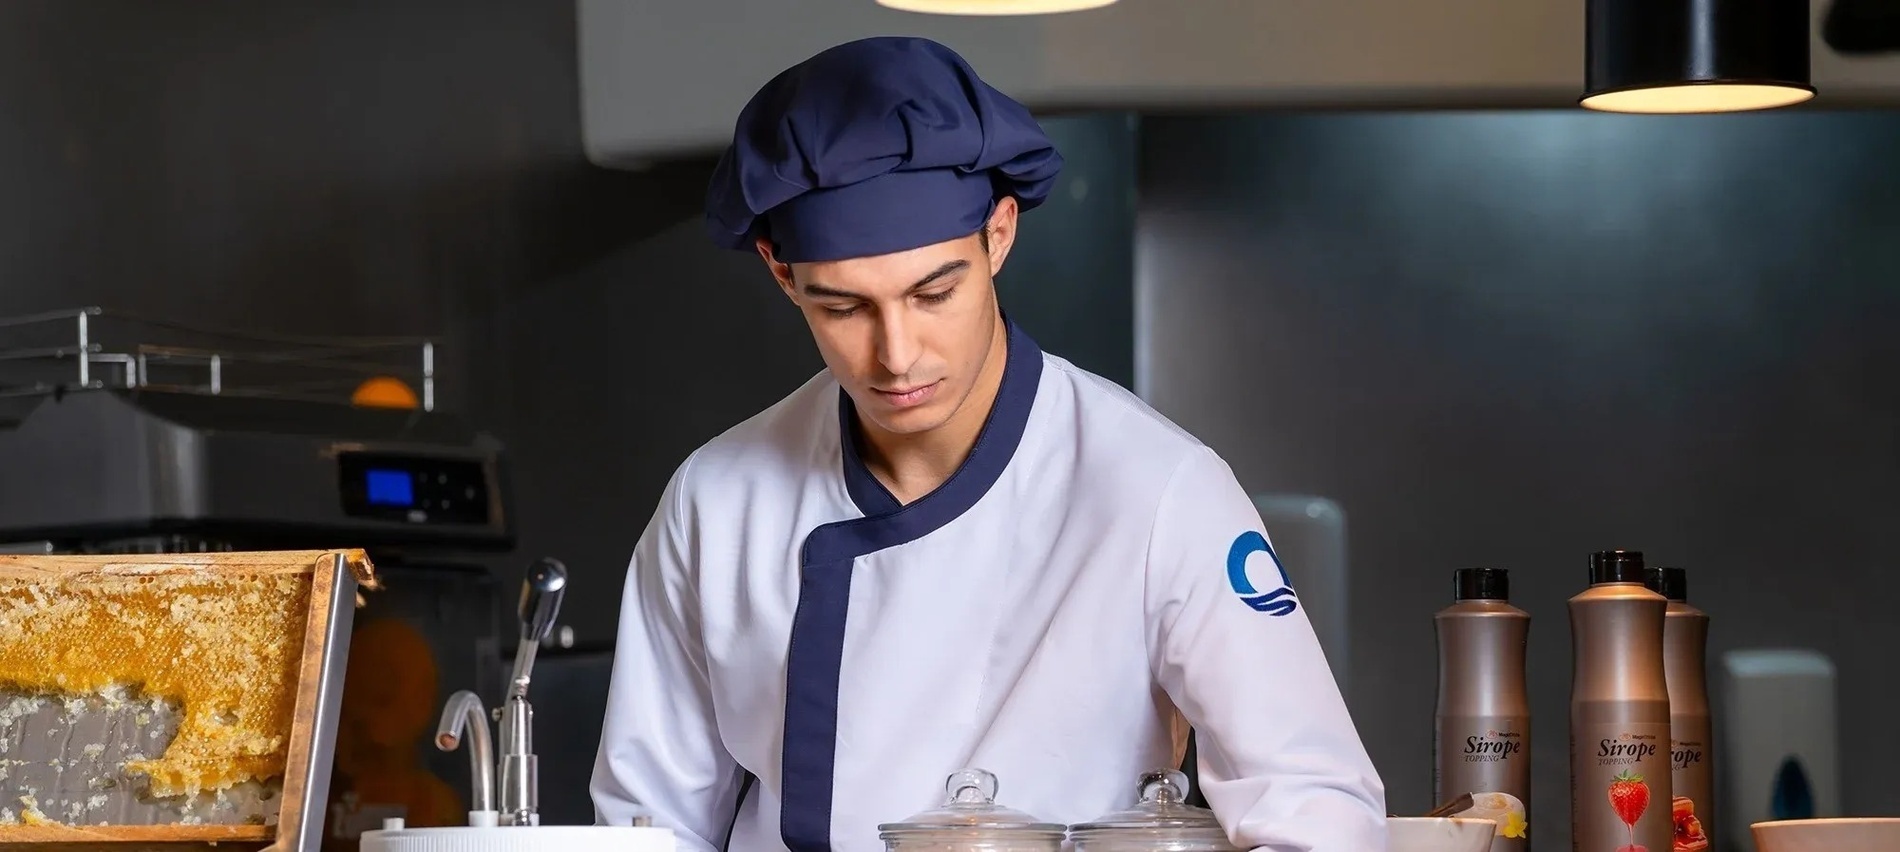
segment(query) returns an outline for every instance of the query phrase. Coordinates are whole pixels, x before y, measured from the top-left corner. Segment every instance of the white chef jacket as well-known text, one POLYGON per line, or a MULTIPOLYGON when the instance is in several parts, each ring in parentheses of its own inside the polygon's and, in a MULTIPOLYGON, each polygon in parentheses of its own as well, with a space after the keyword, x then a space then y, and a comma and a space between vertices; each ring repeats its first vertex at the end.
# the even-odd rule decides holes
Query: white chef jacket
POLYGON ((1054 823, 1077 824, 1133 804, 1141 772, 1178 765, 1189 721, 1197 731, 1200 787, 1237 847, 1281 852, 1376 852, 1385 848, 1384 787, 1364 750, 1308 619, 1246 493, 1216 454, 1116 385, 1045 353, 1011 325, 1004 379, 992 412, 966 463, 934 493, 901 506, 862 464, 850 398, 825 374, 697 450, 674 474, 638 543, 629 570, 592 793, 600 823, 625 825, 641 814, 675 830, 685 852, 870 852, 882 849, 878 827, 942 804, 946 777, 969 766, 999 777, 999 803, 1054 823))

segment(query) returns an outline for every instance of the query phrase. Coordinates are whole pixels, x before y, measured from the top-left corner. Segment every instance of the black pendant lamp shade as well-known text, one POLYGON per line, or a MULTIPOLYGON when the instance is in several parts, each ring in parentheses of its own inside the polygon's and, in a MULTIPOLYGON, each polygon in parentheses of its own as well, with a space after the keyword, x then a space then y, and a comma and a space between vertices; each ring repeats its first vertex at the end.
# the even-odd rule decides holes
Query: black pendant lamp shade
POLYGON ((1725 112, 1782 107, 1804 102, 1815 95, 1810 80, 1810 13, 1808 0, 1587 0, 1586 91, 1580 105, 1602 111, 1644 113, 1692 113, 1725 112))

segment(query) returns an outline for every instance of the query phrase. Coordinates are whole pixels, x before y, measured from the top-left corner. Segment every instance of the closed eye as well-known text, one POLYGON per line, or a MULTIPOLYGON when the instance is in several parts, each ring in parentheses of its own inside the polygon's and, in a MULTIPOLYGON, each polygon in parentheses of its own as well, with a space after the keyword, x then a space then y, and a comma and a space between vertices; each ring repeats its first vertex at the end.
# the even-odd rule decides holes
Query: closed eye
MULTIPOLYGON (((946 302, 955 294, 955 288, 951 288, 935 293, 919 294, 915 298, 926 305, 938 305, 946 302)), ((846 308, 823 307, 823 309, 827 316, 838 319, 848 318, 859 312, 860 306, 854 305, 846 308)))
POLYGON ((920 294, 915 298, 927 304, 940 304, 949 300, 956 291, 955 286, 935 293, 920 294))

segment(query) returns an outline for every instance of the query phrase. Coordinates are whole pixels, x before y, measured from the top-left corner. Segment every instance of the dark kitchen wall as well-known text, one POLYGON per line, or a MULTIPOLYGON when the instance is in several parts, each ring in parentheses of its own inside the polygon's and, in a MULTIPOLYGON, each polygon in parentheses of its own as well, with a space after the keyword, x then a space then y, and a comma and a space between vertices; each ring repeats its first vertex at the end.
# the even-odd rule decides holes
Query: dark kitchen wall
POLYGON ((1449 603, 1452 569, 1470 564, 1511 568, 1513 598, 1531 612, 1535 848, 1562 849, 1568 834, 1566 735, 1570 642, 1565 599, 1584 588, 1590 551, 1626 547, 1689 570, 1691 599, 1713 614, 1711 656, 1742 647, 1811 646, 1839 665, 1844 809, 1851 814, 1900 812, 1893 649, 1900 646, 1891 530, 1900 496, 1900 115, 1793 113, 1656 119, 1568 113, 1144 117, 1137 252, 1139 388, 1151 401, 1226 456, 1250 491, 1325 495, 1343 506, 1349 533, 1352 664, 1347 681, 1355 716, 1400 814, 1429 809, 1435 656, 1431 613, 1449 603))
MULTIPOLYGON (((157 318, 272 331, 442 335, 442 403, 503 436, 514 458, 520 554, 493 562, 513 574, 526 557, 562 557, 577 576, 565 613, 584 643, 610 640, 627 557, 670 472, 692 448, 784 395, 821 367, 803 325, 750 256, 712 249, 697 219, 713 154, 636 173, 595 168, 582 155, 573 4, 535 0, 289 4, 17 0, 0 5, 0 315, 92 304, 157 318)), ((1019 248, 1001 279, 1006 308, 1050 350, 1132 385, 1133 121, 1107 114, 1049 121, 1071 164, 1048 207, 1025 216, 1019 248)))
MULTIPOLYGON (((673 218, 666 175, 618 175, 589 167, 579 153, 572 10, 563 4, 482 0, 468 4, 352 2, 294 5, 229 2, 147 3, 134 0, 20 1, 0 5, 0 282, 0 309, 8 313, 89 304, 168 319, 272 330, 381 334, 443 334, 459 319, 489 313, 552 278, 593 262, 673 218)), ((457 400, 478 383, 460 363, 473 342, 445 351, 444 390, 457 400)))

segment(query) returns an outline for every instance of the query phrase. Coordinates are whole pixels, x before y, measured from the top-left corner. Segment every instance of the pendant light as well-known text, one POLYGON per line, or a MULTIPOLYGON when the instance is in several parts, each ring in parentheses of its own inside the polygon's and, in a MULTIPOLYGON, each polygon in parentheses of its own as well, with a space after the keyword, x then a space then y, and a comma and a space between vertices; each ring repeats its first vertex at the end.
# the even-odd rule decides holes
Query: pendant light
POLYGON ((879 5, 905 11, 951 15, 987 15, 992 16, 1046 14, 1094 9, 1110 5, 1117 0, 877 0, 879 5))
POLYGON ((1601 111, 1658 114, 1728 112, 1786 107, 1809 100, 1815 93, 1810 81, 1809 0, 1587 0, 1586 87, 1580 106, 1601 111))

